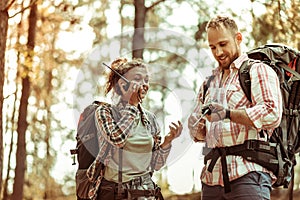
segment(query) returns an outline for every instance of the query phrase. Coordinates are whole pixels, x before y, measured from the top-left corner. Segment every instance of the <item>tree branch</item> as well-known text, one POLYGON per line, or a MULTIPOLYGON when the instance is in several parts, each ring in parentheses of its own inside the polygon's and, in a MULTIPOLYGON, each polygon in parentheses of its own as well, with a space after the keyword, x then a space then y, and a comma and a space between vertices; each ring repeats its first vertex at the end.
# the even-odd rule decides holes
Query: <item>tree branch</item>
POLYGON ((38 0, 35 0, 33 1, 26 7, 22 9, 16 13, 11 16, 9 16, 9 18, 13 18, 14 17, 20 13, 24 12, 25 10, 29 8, 36 3, 37 3, 38 0))
POLYGON ((146 8, 146 13, 149 9, 150 10, 156 6, 160 3, 166 1, 164 0, 159 0, 155 2, 150 6, 146 8))
POLYGON ((277 4, 278 2, 277 6, 278 4, 278 12, 279 18, 279 22, 281 26, 281 30, 284 34, 285 30, 285 29, 282 18, 281 11, 283 11, 282 7, 281 9, 281 4, 280 0, 278 0, 277 4))
POLYGON ((11 0, 10 4, 9 2, 6 8, 6 10, 10 10, 9 9, 13 4, 15 1, 16 0, 11 0))

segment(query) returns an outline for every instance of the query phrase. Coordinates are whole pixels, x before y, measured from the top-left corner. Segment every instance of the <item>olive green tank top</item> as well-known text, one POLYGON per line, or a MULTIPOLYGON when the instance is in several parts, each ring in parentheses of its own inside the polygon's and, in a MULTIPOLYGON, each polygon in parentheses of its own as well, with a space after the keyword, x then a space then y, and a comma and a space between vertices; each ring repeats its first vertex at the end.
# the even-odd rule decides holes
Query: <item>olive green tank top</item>
MULTIPOLYGON (((128 137, 126 142, 123 148, 123 155, 122 178, 122 182, 126 182, 129 181, 135 177, 143 175, 149 172, 148 169, 151 161, 152 155, 152 149, 154 141, 150 131, 145 128, 142 123, 139 114, 135 120, 132 130, 128 137)), ((112 158, 109 163, 105 170, 104 178, 109 181, 118 182, 118 175, 119 153, 118 149, 115 149, 112 158)))

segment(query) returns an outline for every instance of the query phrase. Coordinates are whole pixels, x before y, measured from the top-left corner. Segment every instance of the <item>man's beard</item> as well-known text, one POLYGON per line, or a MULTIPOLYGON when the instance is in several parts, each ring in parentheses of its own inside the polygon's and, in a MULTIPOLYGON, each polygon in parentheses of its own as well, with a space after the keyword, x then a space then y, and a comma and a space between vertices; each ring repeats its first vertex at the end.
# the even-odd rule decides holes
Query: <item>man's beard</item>
POLYGON ((237 51, 230 59, 230 63, 227 67, 226 65, 226 69, 229 69, 230 66, 239 56, 237 51))
POLYGON ((236 49, 236 53, 232 55, 234 56, 230 57, 230 59, 229 64, 225 66, 224 64, 223 67, 219 61, 219 66, 221 66, 223 70, 224 69, 229 69, 231 64, 239 57, 239 54, 237 48, 236 49))

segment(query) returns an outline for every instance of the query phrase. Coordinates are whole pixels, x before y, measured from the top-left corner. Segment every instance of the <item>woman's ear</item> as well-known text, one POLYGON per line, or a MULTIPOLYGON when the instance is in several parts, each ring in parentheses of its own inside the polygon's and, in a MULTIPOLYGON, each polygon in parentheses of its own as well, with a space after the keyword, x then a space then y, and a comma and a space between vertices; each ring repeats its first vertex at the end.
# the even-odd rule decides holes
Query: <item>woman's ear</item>
POLYGON ((119 85, 116 86, 120 91, 122 95, 125 91, 124 92, 127 83, 122 79, 120 78, 117 83, 119 85))

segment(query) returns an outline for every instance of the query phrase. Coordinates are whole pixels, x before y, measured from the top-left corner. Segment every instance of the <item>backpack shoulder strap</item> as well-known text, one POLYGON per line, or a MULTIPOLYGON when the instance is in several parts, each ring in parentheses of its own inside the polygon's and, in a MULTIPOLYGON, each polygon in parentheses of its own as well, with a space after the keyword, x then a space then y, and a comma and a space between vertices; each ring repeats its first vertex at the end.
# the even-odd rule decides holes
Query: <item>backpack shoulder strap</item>
POLYGON ((205 100, 205 96, 207 92, 207 91, 210 86, 211 81, 215 78, 215 75, 212 75, 208 77, 206 84, 204 84, 203 88, 204 86, 203 91, 203 98, 202 96, 203 100, 202 98, 203 103, 205 100))
POLYGON ((250 73, 250 69, 253 63, 258 61, 256 61, 251 59, 247 59, 249 60, 244 61, 241 66, 238 72, 240 85, 241 85, 242 89, 244 92, 247 98, 250 102, 252 102, 251 97, 251 84, 250 73))
MULTIPOLYGON (((244 61, 241 66, 238 72, 239 77, 239 81, 242 89, 248 100, 252 103, 251 94, 251 87, 250 70, 251 68, 254 63, 258 63, 262 61, 251 59, 247 59, 249 60, 244 61)), ((260 136, 263 137, 264 137, 263 131, 260 131, 260 136)))

